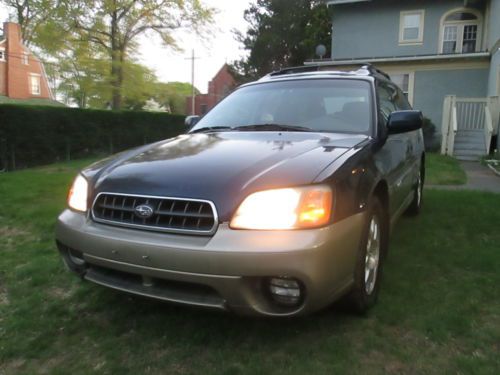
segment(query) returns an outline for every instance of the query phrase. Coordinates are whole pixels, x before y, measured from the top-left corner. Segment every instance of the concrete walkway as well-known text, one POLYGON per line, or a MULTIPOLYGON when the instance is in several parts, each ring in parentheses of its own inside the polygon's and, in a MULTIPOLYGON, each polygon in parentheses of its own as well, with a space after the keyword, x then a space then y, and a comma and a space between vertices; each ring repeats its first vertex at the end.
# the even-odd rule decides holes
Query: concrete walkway
POLYGON ((478 162, 461 161, 460 164, 465 171, 467 176, 467 183, 464 185, 454 185, 450 186, 442 185, 429 185, 426 187, 433 188, 455 190, 476 190, 500 193, 500 177, 497 175, 487 167, 478 162))

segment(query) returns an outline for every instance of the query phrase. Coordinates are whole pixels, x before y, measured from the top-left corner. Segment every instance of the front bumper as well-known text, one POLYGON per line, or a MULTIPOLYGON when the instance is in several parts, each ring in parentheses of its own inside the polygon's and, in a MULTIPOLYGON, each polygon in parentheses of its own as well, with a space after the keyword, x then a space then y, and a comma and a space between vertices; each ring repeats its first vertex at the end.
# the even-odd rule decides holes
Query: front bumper
POLYGON ((83 214, 67 210, 59 216, 56 228, 57 243, 68 265, 68 248, 80 254, 86 264, 77 271, 86 279, 112 288, 167 301, 234 311, 238 313, 277 316, 285 316, 309 313, 328 305, 345 292, 352 285, 355 264, 364 218, 364 213, 354 215, 330 226, 318 229, 287 231, 250 231, 230 229, 227 224, 221 224, 215 234, 209 237, 159 233, 118 227, 95 223, 83 214), (299 306, 287 307, 276 305, 268 295, 265 282, 269 277, 289 277, 299 280, 302 286, 303 298, 299 306))

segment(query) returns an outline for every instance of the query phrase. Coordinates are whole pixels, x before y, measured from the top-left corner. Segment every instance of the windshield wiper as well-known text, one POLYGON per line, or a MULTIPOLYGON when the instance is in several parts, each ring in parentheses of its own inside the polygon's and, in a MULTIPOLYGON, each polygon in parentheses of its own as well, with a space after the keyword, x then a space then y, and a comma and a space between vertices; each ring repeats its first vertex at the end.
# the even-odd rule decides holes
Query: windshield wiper
POLYGON ((210 132, 224 130, 230 130, 228 131, 234 130, 234 128, 227 126, 214 126, 210 127, 203 127, 192 131, 189 133, 195 133, 210 132))
POLYGON ((301 126, 281 124, 271 123, 262 123, 264 124, 259 124, 240 126, 235 127, 232 129, 239 131, 251 130, 252 131, 291 131, 306 132, 310 132, 314 130, 306 127, 301 126))

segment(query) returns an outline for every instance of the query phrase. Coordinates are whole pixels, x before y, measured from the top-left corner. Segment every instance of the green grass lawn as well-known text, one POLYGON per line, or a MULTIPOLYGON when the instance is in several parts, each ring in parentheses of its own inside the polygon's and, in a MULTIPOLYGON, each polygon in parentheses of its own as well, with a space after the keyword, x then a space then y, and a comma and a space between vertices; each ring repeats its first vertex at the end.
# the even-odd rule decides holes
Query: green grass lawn
POLYGON ((431 185, 462 185, 467 182, 467 178, 457 159, 449 156, 442 155, 435 153, 428 153, 426 156, 426 184, 431 185))
POLYGON ((81 281, 65 270, 54 246, 54 221, 65 205, 66 192, 77 166, 60 165, 0 175, 0 374, 144 374, 490 374, 500 374, 500 195, 476 192, 425 190, 425 208, 418 218, 404 218, 395 226, 378 305, 365 316, 354 316, 335 306, 313 316, 289 320, 243 318, 227 314, 176 306, 134 297, 81 281))

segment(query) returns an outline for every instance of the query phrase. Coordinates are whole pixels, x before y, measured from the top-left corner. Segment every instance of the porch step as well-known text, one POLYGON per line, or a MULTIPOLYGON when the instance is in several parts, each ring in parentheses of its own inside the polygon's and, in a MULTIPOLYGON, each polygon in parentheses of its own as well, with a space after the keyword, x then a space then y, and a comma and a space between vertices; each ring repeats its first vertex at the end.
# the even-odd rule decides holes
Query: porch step
POLYGON ((473 130, 475 131, 469 130, 458 130, 456 134, 456 137, 470 139, 475 139, 480 138, 484 139, 484 131, 480 130, 480 131, 473 130))
POLYGON ((457 159, 462 160, 476 161, 480 158, 487 153, 484 137, 484 130, 458 130, 455 136, 454 155, 457 159))
POLYGON ((454 152, 455 155, 472 156, 482 156, 486 154, 487 153, 483 150, 485 149, 455 149, 454 152))
POLYGON ((474 156, 467 156, 455 155, 455 157, 457 160, 464 161, 477 161, 481 158, 480 157, 474 156))
POLYGON ((465 150, 479 150, 486 151, 484 143, 484 139, 482 142, 463 141, 459 141, 455 142, 454 150, 458 150, 460 149, 465 150))

